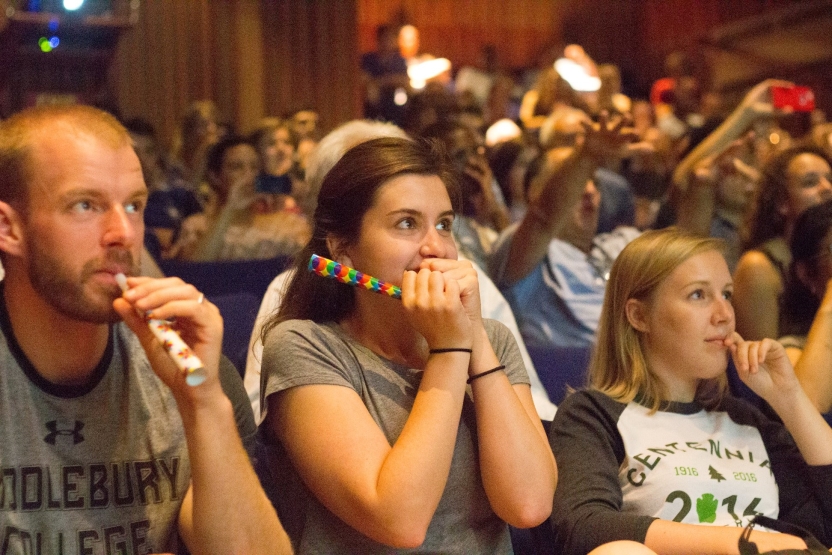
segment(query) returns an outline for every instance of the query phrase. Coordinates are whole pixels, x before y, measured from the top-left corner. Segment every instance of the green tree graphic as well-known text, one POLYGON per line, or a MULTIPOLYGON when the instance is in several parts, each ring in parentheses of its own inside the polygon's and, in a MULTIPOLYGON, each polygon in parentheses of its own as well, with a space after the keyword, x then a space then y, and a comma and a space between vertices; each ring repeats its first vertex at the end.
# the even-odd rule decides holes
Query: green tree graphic
POLYGON ((711 493, 706 493, 696 500, 696 508, 700 523, 713 523, 716 519, 716 513, 718 506, 718 501, 711 493))
POLYGON ((708 471, 709 469, 710 478, 719 482, 723 481, 727 479, 719 473, 714 467, 710 466, 709 467, 708 471))

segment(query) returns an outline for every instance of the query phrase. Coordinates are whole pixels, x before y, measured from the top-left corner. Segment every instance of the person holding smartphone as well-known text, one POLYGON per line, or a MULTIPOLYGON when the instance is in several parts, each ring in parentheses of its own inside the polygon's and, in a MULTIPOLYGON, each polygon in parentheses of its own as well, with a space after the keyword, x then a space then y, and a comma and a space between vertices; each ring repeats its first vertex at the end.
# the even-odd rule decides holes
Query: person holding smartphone
POLYGON ((260 193, 256 190, 257 177, 261 168, 257 150, 247 139, 240 137, 226 137, 216 144, 209 153, 207 163, 207 174, 212 194, 204 212, 191 216, 184 221, 178 240, 168 253, 169 257, 201 261, 265 259, 295 254, 310 237, 309 221, 291 208, 295 205, 288 196, 260 193))

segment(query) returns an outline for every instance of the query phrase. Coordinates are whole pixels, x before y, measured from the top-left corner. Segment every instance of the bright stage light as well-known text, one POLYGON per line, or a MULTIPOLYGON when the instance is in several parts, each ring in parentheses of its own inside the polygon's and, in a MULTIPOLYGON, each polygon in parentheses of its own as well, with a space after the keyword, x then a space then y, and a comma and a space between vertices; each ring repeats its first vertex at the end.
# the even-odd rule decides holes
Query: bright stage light
POLYGON ((559 75, 570 85, 573 90, 581 92, 593 92, 599 90, 601 83, 599 78, 588 74, 585 68, 573 60, 566 58, 560 58, 555 62, 554 66, 559 75))
POLYGON ((428 80, 434 78, 451 69, 451 62, 445 58, 432 59, 409 66, 407 71, 410 81, 411 87, 418 90, 424 88, 428 80))
POLYGON ((79 9, 83 4, 85 0, 63 0, 63 4, 65 9, 69 11, 74 11, 79 9))

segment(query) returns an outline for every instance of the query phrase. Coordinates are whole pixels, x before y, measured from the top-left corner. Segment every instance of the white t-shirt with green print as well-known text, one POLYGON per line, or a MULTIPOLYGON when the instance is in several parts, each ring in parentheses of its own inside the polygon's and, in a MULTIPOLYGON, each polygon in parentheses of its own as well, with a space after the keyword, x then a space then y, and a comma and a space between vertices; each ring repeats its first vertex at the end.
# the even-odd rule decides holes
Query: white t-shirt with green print
POLYGON ((715 410, 706 410, 697 403, 674 403, 653 414, 637 403, 622 404, 597 391, 585 390, 570 394, 559 407, 548 436, 557 462, 559 477, 551 515, 556 535, 556 553, 584 555, 601 544, 617 540, 644 541, 649 527, 655 519, 714 526, 744 527, 758 513, 804 527, 826 545, 832 545, 832 466, 807 466, 785 427, 742 400, 727 396, 715 410))
POLYGON ((726 412, 708 412, 694 405, 682 406, 696 413, 662 411, 650 415, 649 409, 636 403, 629 403, 621 414, 618 427, 622 437, 626 455, 619 475, 624 501, 622 511, 679 522, 744 527, 757 513, 777 519, 779 511, 779 494, 765 445, 757 427, 735 423, 726 412))

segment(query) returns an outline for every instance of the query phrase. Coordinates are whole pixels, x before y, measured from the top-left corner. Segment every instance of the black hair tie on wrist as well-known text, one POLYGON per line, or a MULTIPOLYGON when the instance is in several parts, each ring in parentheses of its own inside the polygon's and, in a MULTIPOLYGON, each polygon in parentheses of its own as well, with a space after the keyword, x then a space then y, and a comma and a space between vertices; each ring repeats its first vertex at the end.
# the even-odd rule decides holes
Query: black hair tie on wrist
POLYGON ((471 384, 475 380, 482 377, 505 369, 505 365, 501 365, 494 368, 470 377, 468 379, 466 383, 471 384))
POLYGON ((437 354, 455 352, 463 352, 471 354, 473 349, 467 348, 442 348, 440 349, 433 349, 429 350, 429 354, 437 354))

